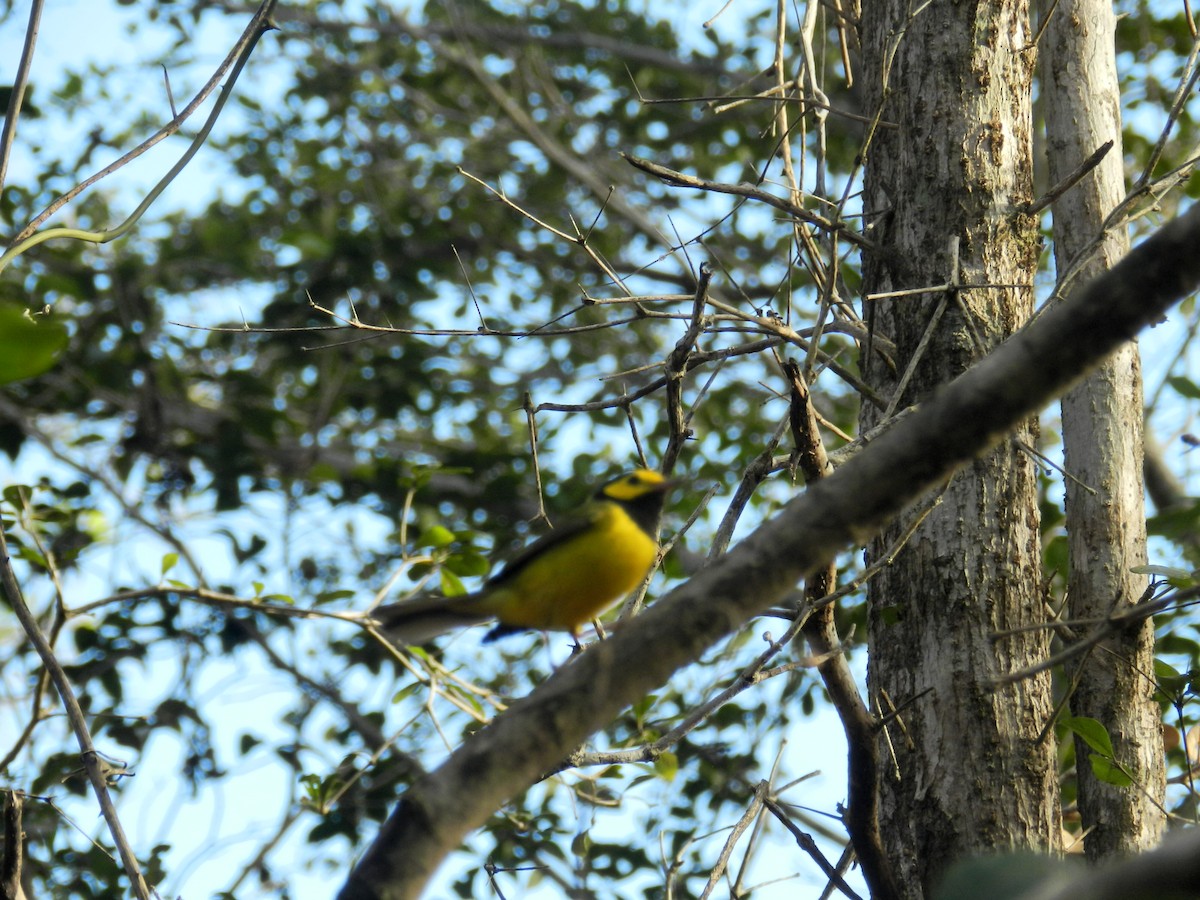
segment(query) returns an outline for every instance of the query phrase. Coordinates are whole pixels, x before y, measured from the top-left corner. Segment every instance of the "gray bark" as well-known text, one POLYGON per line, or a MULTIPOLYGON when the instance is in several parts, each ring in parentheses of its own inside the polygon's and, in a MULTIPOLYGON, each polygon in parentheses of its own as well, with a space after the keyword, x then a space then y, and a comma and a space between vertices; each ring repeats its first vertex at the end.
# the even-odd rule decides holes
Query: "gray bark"
MULTIPOLYGON (((1053 740, 1037 740, 1051 715, 1050 678, 1045 674, 999 688, 992 679, 1040 661, 1048 651, 1046 631, 1032 631, 997 640, 994 633, 1042 622, 1036 468, 1015 443, 1034 444, 1037 422, 1027 418, 1008 441, 959 472, 932 513, 869 587, 870 617, 869 689, 877 712, 901 711, 886 729, 886 752, 894 754, 894 777, 882 783, 881 828, 908 897, 925 897, 951 862, 967 854, 1018 847, 1054 848, 1059 841, 1059 801, 1053 740)), ((901 407, 928 400, 930 392, 987 354, 1031 315, 1037 252, 1036 222, 1021 211, 1032 190, 1031 39, 1027 2, 913 4, 898 0, 864 3, 863 36, 866 81, 884 121, 866 155, 866 199, 869 233, 880 246, 864 261, 867 322, 899 348, 895 368, 864 354, 863 371, 872 387, 901 407), (948 284, 959 288, 871 301, 871 294, 948 284)), ((870 561, 883 557, 905 529, 898 521, 867 547, 870 561)), ((879 411, 864 404, 863 428, 878 424, 879 411)))
MULTIPOLYGON (((1136 342, 1130 342, 1063 398, 1061 403, 1066 473, 1066 514, 1069 542, 1068 612, 1071 619, 1092 619, 1137 602, 1146 587, 1146 578, 1129 570, 1146 562, 1146 530, 1143 483, 1143 406, 1140 361, 1136 342)), ((1114 46, 1115 17, 1109 0, 1059 0, 1050 14, 1041 47, 1049 177, 1055 184, 1107 140, 1115 143, 1101 163, 1054 203, 1054 251, 1059 274, 1077 271, 1076 285, 1105 272, 1129 250, 1124 226, 1103 230, 1104 221, 1124 196, 1119 95, 1114 46)), ((1098 719, 1110 732, 1117 761, 1133 779, 1135 786, 1121 789, 1096 778, 1088 761, 1090 748, 1076 738, 1078 800, 1088 858, 1095 861, 1156 846, 1164 831, 1164 768, 1159 707, 1153 698, 1153 622, 1148 620, 1102 644, 1074 667, 1075 688, 1070 701, 1071 714, 1098 719)))

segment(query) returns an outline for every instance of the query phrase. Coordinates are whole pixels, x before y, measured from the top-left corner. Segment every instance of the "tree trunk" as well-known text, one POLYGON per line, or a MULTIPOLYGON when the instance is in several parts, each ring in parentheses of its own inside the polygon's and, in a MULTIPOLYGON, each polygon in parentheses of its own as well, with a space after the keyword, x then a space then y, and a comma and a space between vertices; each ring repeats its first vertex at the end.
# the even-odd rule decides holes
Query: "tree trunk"
MULTIPOLYGON (((1057 845, 1059 809, 1053 739, 1037 739, 1051 716, 1050 678, 1045 674, 996 688, 994 678, 1042 660, 1049 640, 1044 630, 997 638, 995 633, 1043 621, 1035 465, 1019 447, 1035 442, 1036 420, 1029 418, 1009 441, 955 476, 925 522, 870 584, 870 694, 877 713, 899 712, 886 729, 884 750, 895 762, 881 786, 881 830, 908 897, 924 897, 953 860, 973 852, 1057 845)), ((874 330, 897 344, 895 365, 868 351, 863 358, 864 376, 879 393, 906 407, 976 362, 1021 325, 1032 311, 1037 239, 1036 222, 1020 211, 1032 188, 1031 81, 1034 60, 1025 1, 914 5, 901 0, 878 0, 863 5, 864 58, 871 110, 882 108, 882 121, 866 154, 865 207, 874 249, 865 262, 866 317, 874 330), (875 293, 915 291, 905 296, 870 300, 875 293)), ((870 561, 882 559, 905 530, 900 521, 867 547, 870 561)), ((864 403, 863 427, 877 425, 881 411, 864 403)))
MULTIPOLYGON (((1146 578, 1129 570, 1146 562, 1146 531, 1142 477, 1142 382, 1137 344, 1133 341, 1061 400, 1066 470, 1066 513, 1069 541, 1068 611, 1071 619, 1103 617, 1118 608, 1136 603, 1146 587, 1146 578)), ((1054 248, 1060 280, 1077 259, 1082 263, 1066 291, 1106 271, 1130 249, 1124 226, 1103 233, 1103 221, 1124 197, 1120 111, 1114 40, 1115 17, 1109 0, 1060 0, 1049 15, 1042 45, 1043 81, 1050 183, 1058 183, 1107 140, 1114 145, 1097 167, 1054 203, 1054 248)), ((1072 672, 1077 683, 1070 702, 1072 714, 1099 719, 1111 736, 1117 761, 1133 779, 1135 787, 1119 788, 1098 779, 1088 763, 1090 747, 1076 738, 1078 797, 1088 858, 1094 861, 1155 846, 1163 833, 1164 769, 1159 708, 1153 699, 1153 624, 1150 620, 1094 649, 1072 672)))

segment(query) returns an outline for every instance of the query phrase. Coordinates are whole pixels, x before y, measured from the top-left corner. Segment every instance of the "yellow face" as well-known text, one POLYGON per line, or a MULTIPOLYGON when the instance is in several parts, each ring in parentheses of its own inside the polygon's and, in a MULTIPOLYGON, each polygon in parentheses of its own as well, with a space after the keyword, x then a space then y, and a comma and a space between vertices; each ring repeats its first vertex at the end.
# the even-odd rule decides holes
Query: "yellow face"
POLYGON ((660 473, 647 469, 640 469, 625 474, 601 487, 599 495, 617 501, 631 501, 648 494, 660 492, 669 487, 669 483, 660 473))

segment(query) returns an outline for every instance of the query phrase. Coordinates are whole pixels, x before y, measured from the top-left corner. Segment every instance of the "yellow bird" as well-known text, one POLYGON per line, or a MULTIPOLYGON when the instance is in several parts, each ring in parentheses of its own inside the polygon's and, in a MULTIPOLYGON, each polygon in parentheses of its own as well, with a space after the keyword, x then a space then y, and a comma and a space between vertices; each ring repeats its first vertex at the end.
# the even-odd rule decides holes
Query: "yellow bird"
POLYGON ((404 644, 420 643, 455 627, 497 620, 498 624, 484 637, 485 642, 525 629, 569 631, 576 639, 580 628, 638 586, 657 558, 656 532, 667 490, 675 484, 652 470, 638 469, 605 483, 574 517, 530 544, 476 592, 456 597, 426 596, 379 608, 371 615, 393 641, 404 644))

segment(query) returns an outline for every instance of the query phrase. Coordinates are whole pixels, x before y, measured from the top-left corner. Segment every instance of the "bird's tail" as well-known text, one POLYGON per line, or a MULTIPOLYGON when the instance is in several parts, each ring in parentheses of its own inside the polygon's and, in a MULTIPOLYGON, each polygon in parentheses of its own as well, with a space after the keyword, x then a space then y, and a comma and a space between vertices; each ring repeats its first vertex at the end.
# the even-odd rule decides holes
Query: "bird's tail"
POLYGON ((495 617, 478 609, 480 593, 451 597, 431 593, 419 595, 404 601, 379 607, 371 613, 371 617, 390 640, 399 645, 411 645, 423 643, 448 631, 461 627, 488 622, 495 617))

